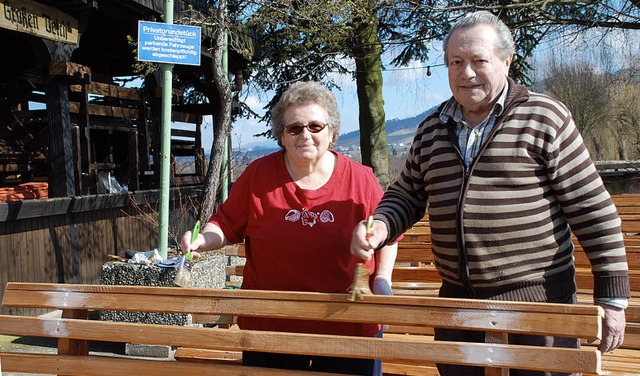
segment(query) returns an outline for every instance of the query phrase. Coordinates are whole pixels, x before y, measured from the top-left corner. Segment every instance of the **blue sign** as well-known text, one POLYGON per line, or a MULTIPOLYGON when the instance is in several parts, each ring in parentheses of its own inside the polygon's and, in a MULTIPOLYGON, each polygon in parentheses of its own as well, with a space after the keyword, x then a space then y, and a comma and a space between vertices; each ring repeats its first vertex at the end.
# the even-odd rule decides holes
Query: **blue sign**
POLYGON ((165 63, 200 66, 201 46, 201 28, 199 27, 142 21, 138 22, 138 60, 161 63, 165 63))

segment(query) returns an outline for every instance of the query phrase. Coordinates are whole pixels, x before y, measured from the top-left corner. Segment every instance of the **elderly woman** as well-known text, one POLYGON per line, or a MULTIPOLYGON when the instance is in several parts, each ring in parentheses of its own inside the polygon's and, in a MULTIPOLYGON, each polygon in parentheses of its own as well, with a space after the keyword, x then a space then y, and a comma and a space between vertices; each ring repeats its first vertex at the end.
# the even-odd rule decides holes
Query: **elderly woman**
MULTIPOLYGON (((352 228, 371 214, 384 193, 371 170, 333 151, 340 130, 340 118, 335 97, 328 89, 315 82, 298 82, 288 87, 272 111, 272 131, 282 150, 252 162, 234 184, 227 200, 220 206, 194 242, 190 244, 190 232, 186 233, 181 244, 182 252, 212 250, 231 243, 245 242, 247 259, 243 274, 242 289, 279 290, 336 293, 347 293, 353 281, 354 269, 359 261, 349 251, 352 228)), ((366 375, 381 375, 380 361, 244 352, 243 364, 248 365, 366 375)), ((370 336, 380 335, 380 326, 368 324, 300 321, 239 317, 238 324, 242 329, 370 336)), ((372 290, 378 294, 391 294, 390 282, 397 246, 393 244, 381 250, 370 267, 373 276, 372 290)))

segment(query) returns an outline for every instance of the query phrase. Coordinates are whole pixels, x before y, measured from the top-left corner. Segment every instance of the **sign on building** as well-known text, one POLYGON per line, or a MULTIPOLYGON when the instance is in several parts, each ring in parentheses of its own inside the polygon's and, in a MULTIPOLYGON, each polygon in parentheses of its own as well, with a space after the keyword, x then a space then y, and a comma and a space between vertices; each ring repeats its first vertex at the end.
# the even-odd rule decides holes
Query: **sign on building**
POLYGON ((151 22, 143 21, 139 21, 138 26, 138 60, 161 63, 168 63, 186 65, 200 65, 201 49, 201 31, 200 27, 151 22))
POLYGON ((29 0, 1 0, 0 5, 1 14, 0 17, 0 27, 11 30, 29 34, 58 42, 73 44, 78 44, 78 21, 60 10, 29 0))

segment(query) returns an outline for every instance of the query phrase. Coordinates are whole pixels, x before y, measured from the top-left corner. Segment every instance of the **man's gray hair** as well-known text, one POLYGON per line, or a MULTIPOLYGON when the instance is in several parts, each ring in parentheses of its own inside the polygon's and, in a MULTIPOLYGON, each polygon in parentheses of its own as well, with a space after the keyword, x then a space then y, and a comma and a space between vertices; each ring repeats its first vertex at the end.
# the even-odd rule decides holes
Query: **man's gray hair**
POLYGON ((464 28, 468 28, 479 25, 487 25, 493 28, 497 35, 496 50, 499 56, 503 59, 505 59, 515 53, 515 45, 511 31, 498 17, 487 11, 477 11, 467 15, 452 26, 444 40, 443 45, 445 66, 448 66, 448 62, 447 49, 449 40, 452 34, 456 31, 464 28))

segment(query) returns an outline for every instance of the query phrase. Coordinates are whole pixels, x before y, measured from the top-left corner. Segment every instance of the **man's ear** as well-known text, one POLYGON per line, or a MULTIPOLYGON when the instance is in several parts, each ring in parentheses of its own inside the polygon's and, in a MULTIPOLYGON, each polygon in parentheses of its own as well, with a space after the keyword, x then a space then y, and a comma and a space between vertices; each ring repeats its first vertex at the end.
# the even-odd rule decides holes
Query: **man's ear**
POLYGON ((506 58, 505 63, 507 70, 507 72, 513 60, 514 54, 511 54, 506 58))

